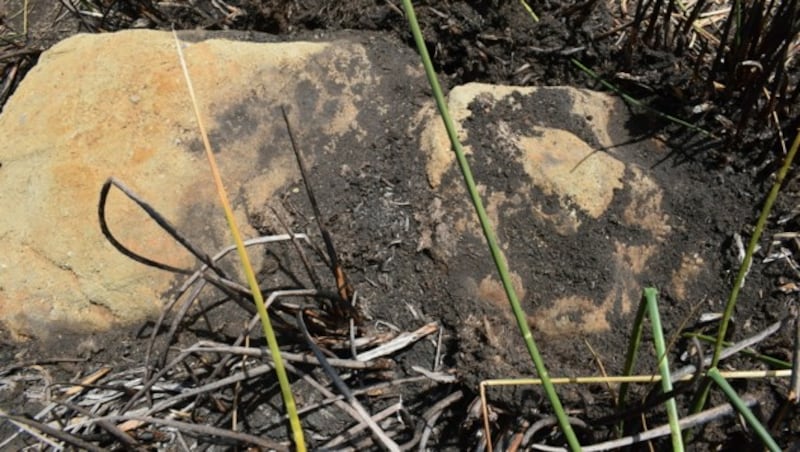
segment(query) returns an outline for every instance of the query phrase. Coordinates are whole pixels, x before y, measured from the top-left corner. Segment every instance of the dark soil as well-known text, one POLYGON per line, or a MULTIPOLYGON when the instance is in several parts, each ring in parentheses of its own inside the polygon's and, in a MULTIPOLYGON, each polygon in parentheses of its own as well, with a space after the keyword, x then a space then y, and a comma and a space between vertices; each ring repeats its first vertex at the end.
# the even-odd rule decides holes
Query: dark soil
MULTIPOLYGON (((455 1, 417 5, 417 14, 441 79, 447 87, 474 81, 501 84, 603 88, 571 62, 573 57, 660 112, 686 118, 718 136, 716 140, 671 124, 642 108, 633 108, 634 121, 616 126, 629 143, 609 152, 623 152, 668 190, 664 198, 676 232, 649 266, 652 285, 662 288, 683 252, 692 251, 709 263, 708 274, 690 289, 702 307, 676 303, 672 293, 660 293, 668 336, 688 327, 714 335, 714 326, 699 326, 698 314, 721 311, 738 267, 734 235, 741 234, 746 245, 781 154, 768 127, 748 129, 739 140, 757 146, 744 154, 723 141, 736 133, 722 129, 713 115, 691 117, 691 108, 709 97, 693 85, 681 56, 662 50, 628 51, 610 31, 624 22, 618 7, 596 2, 576 3, 549 2, 533 5, 542 20, 535 24, 516 1, 455 1), (667 152, 636 146, 642 138, 656 136, 667 144, 667 152)), ((359 290, 367 316, 407 329, 433 319, 444 325, 442 367, 455 370, 459 383, 434 387, 411 386, 401 390, 414 417, 459 388, 468 394, 441 418, 429 446, 434 450, 476 450, 481 421, 466 414, 482 379, 529 377, 533 372, 516 328, 496 307, 471 301, 457 281, 465 275, 476 281, 493 274, 483 242, 466 244, 467 254, 453 263, 434 253, 416 250, 422 222, 404 203, 428 207, 435 196, 414 189, 427 184, 417 162, 397 158, 412 137, 376 137, 369 162, 360 154, 338 156, 353 170, 343 175, 339 163, 315 167, 312 176, 321 210, 351 283, 359 290)), ((112 31, 125 28, 233 29, 273 33, 284 39, 323 35, 349 29, 374 31, 408 49, 414 48, 405 18, 392 2, 362 0, 347 2, 237 2, 240 14, 224 15, 208 1, 177 9, 141 1, 110 2, 94 16, 72 14, 57 2, 29 1, 29 38, 14 38, 0 46, 0 104, 8 97, 42 50, 73 33, 112 31)), ((568 291, 589 295, 610 289, 614 281, 606 262, 591 259, 609 248, 608 235, 624 236, 632 244, 653 239, 644 232, 610 221, 586 227, 557 248, 536 247, 531 235, 558 235, 544 224, 529 224, 529 218, 508 216, 505 228, 498 231, 502 241, 520 244, 509 251, 509 259, 540 264, 516 270, 529 275, 542 298, 568 291)), ((799 279, 792 257, 765 265, 774 234, 800 228, 797 206, 800 184, 790 172, 744 288, 729 337, 734 341, 755 334, 796 308, 794 283, 799 279)), ((116 331, 100 337, 59 337, 54 344, 16 344, 0 336, 1 376, 39 363, 55 382, 74 381, 104 364, 119 369, 142 367, 146 337, 139 331, 116 331), (64 357, 80 359, 75 362, 51 362, 64 357)), ((612 333, 588 338, 545 338, 542 351, 552 376, 594 375, 600 372, 583 339, 595 349, 610 375, 621 372, 630 324, 619 319, 612 333)), ((491 391, 495 438, 510 436, 551 411, 541 390, 518 386, 491 391)), ((800 440, 797 408, 791 405, 781 419, 777 414, 787 399, 787 380, 762 380, 739 383, 736 389, 760 399, 760 414, 784 449, 800 440)), ((559 387, 563 403, 589 424, 613 412, 613 399, 604 385, 559 387)), ((713 424, 693 435, 691 450, 736 450, 760 448, 755 438, 731 420, 713 424)), ((178 338, 182 345, 203 337, 230 342, 250 315, 220 306, 208 313, 221 327, 210 333, 199 315, 178 338)), ((295 276, 305 272, 288 245, 267 256, 272 265, 260 278, 272 287, 311 283, 295 276)), ((475 178, 510 193, 525 176, 514 163, 474 159, 475 178)), ((282 204, 296 228, 314 230, 311 209, 301 184, 287 188, 282 204)), ((18 415, 34 415, 44 402, 29 398, 24 380, 11 391, 0 391, 0 408, 18 415)), ((411 367, 434 363, 435 345, 425 341, 395 356, 397 375, 414 375, 411 367)), ((793 332, 786 328, 759 345, 759 352, 790 361, 793 332)), ((511 127, 571 123, 580 128, 581 118, 571 118, 569 111, 550 111, 546 118, 519 118, 511 127)), ((10 1, 0 13, 0 25, 21 32, 21 1, 10 1)), ((474 104, 476 128, 515 116, 506 110, 484 111, 474 104)), ((611 430, 599 424, 582 432, 584 443, 604 440, 611 430)), ((473 144, 491 149, 498 139, 488 126, 483 136, 472 136, 473 144)), ((311 422, 325 434, 342 430, 345 424, 328 423, 323 416, 311 422)), ((725 362, 732 369, 753 369, 758 363, 743 357, 725 362)), ((620 215, 629 194, 621 189, 609 215, 620 215)), ((646 410, 650 426, 665 422, 661 407, 646 410)), ((267 219, 255 214, 253 220, 265 232, 280 232, 267 219)), ((652 372, 654 361, 647 352, 641 358, 641 372, 652 372)), ((525 109, 538 112, 549 103, 543 98, 525 109)), ((678 400, 687 408, 693 392, 687 389, 678 400)), ((324 265, 315 260, 318 275, 329 281, 324 265)), ((716 108, 723 117, 731 107, 721 100, 716 108)), ((790 253, 800 251, 796 242, 782 242, 790 253)), ((265 433, 284 440, 286 433, 279 428, 265 433)), ((644 399, 651 387, 635 389, 637 399, 644 399)), ((555 429, 541 438, 557 445, 555 429)), ((687 350, 687 343, 678 339, 675 350, 687 350)), ((669 440, 654 443, 660 450, 669 448, 669 440)), ((12 429, 2 424, 0 440, 12 429)), ((582 138, 591 143, 596 140, 587 131, 582 138)), ((539 192, 544 207, 551 200, 539 192)), ((451 172, 448 181, 461 177, 451 172)), ((717 393, 711 402, 722 403, 717 393)))

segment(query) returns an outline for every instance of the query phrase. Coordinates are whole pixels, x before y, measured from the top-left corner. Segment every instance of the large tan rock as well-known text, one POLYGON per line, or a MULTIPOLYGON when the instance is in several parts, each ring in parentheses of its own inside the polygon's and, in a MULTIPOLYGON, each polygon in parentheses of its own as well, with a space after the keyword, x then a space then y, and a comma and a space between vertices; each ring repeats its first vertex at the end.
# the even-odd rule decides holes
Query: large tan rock
MULTIPOLYGON (((123 181, 174 223, 180 231, 209 254, 231 243, 199 138, 197 127, 171 33, 148 31, 126 31, 113 34, 74 36, 50 48, 27 76, 0 116, 0 275, 0 320, 18 337, 46 335, 50 329, 105 330, 113 325, 140 320, 159 311, 163 296, 175 283, 173 275, 138 264, 119 253, 102 237, 96 212, 100 187, 111 175, 123 181)), ((356 120, 358 113, 380 118, 388 114, 381 89, 381 72, 399 73, 420 79, 419 72, 408 68, 409 59, 391 55, 375 69, 363 43, 345 39, 329 42, 260 43, 211 38, 195 34, 181 35, 195 42, 186 42, 184 51, 215 151, 245 235, 254 236, 245 212, 259 212, 277 188, 299 177, 279 108, 286 103, 295 128, 302 132, 308 161, 312 167, 320 154, 337 152, 337 138, 346 134, 359 140, 383 131, 366 130, 356 120)), ((192 268, 196 261, 116 190, 108 200, 112 231, 133 250, 177 267, 192 268)))

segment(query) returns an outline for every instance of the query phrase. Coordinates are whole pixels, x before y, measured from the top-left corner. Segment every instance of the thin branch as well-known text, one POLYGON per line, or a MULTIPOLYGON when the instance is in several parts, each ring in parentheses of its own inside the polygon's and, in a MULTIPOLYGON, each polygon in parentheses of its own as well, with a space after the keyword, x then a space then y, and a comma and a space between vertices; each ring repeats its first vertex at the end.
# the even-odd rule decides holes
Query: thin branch
POLYGON ((399 446, 390 438, 383 431, 371 417, 364 407, 360 403, 328 362, 326 357, 315 343, 308 330, 303 319, 303 310, 297 312, 297 318, 298 324, 309 346, 327 374, 331 379, 335 387, 344 395, 346 399, 360 415, 362 419, 370 428, 383 447, 392 452, 400 452, 399 446))

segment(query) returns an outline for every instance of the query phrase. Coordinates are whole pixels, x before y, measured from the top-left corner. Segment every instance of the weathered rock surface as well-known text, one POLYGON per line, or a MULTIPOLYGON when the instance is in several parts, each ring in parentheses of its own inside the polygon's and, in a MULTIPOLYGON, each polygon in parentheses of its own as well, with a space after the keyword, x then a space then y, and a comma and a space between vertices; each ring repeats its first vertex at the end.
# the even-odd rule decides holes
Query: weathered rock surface
MULTIPOLYGON (((597 150, 613 148, 616 141, 610 135, 610 121, 617 121, 625 109, 624 102, 609 95, 570 88, 530 88, 470 84, 452 89, 448 105, 460 127, 460 138, 477 171, 485 174, 477 180, 491 220, 505 240, 501 240, 521 295, 537 290, 533 278, 526 278, 520 272, 524 267, 534 274, 536 264, 523 254, 526 247, 556 260, 569 248, 564 242, 585 243, 578 251, 593 255, 592 265, 584 269, 590 278, 607 279, 609 283, 588 292, 566 290, 561 296, 549 295, 547 304, 533 308, 529 321, 535 329, 551 335, 609 331, 611 318, 629 313, 641 293, 647 263, 669 237, 671 228, 668 215, 662 209, 663 190, 627 154, 597 150), (613 206, 613 220, 621 226, 616 232, 605 226, 613 206), (587 230, 601 225, 605 234, 586 237, 587 230), (526 241, 512 241, 509 234, 530 233, 526 241), (536 225, 530 229, 508 224, 516 220, 536 225), (643 243, 631 243, 633 234, 647 237, 643 243), (533 119, 532 111, 547 112, 539 119, 533 119)), ((435 223, 425 236, 425 246, 455 262, 451 274, 461 278, 465 293, 477 293, 484 302, 493 303, 508 313, 505 294, 498 278, 490 276, 475 281, 474 269, 467 265, 459 243, 449 237, 481 241, 483 236, 470 204, 466 202, 448 212, 449 224, 435 223)), ((463 199, 462 181, 453 172, 455 157, 449 146, 444 125, 431 120, 424 134, 428 148, 427 176, 432 186, 446 199, 463 199)), ((576 282, 565 274, 564 286, 576 282)))
MULTIPOLYGON (((202 147, 171 33, 128 31, 102 35, 79 35, 63 41, 46 52, 7 105, 0 121, 0 238, 0 319, 17 336, 43 335, 51 329, 104 330, 119 322, 129 323, 154 314, 173 283, 172 275, 135 263, 112 248, 101 235, 96 211, 100 187, 110 175, 125 182, 209 254, 230 243, 202 147)), ((286 103, 295 128, 314 133, 302 139, 311 165, 320 155, 336 152, 341 135, 353 136, 357 142, 384 131, 371 128, 392 115, 386 93, 401 94, 404 86, 384 86, 382 76, 388 73, 420 78, 410 53, 371 57, 364 43, 355 41, 265 43, 215 39, 184 33, 187 42, 184 51, 226 183, 246 235, 253 236, 246 213, 260 211, 276 189, 299 177, 279 108, 286 103), (359 115, 375 118, 374 122, 356 120, 359 115)), ((108 215, 112 231, 134 251, 178 267, 191 268, 195 260, 149 220, 141 210, 117 192, 111 192, 108 215)), ((373 46, 384 51, 385 43, 373 46)))
MULTIPOLYGON (((453 88, 448 102, 480 192, 511 272, 512 280, 551 371, 561 375, 575 375, 582 356, 589 356, 586 340, 601 350, 598 360, 615 363, 624 354, 632 318, 644 287, 655 286, 660 290, 662 313, 674 327, 685 320, 694 306, 710 295, 715 302, 725 291, 717 251, 723 239, 708 228, 731 231, 735 226, 721 226, 727 214, 713 204, 731 205, 731 195, 703 184, 677 168, 655 165, 666 160, 668 150, 651 138, 632 138, 626 127, 632 120, 623 101, 604 94, 571 88, 526 88, 471 84, 453 88)), ((530 371, 530 360, 524 350, 502 286, 489 257, 473 206, 468 201, 442 123, 428 120, 421 139, 427 154, 425 175, 437 195, 416 217, 420 224, 420 247, 448 265, 443 278, 454 306, 459 367, 471 369, 464 377, 475 387, 481 379, 523 377, 530 371)), ((502 398, 511 404, 523 399, 522 389, 507 389, 502 398)), ((433 108, 420 116, 433 115, 433 108)))
MULTIPOLYGON (((514 376, 501 362, 518 363, 519 340, 441 123, 435 112, 416 56, 408 49, 371 36, 340 35, 332 40, 284 43, 243 42, 230 39, 265 40, 261 35, 186 35, 186 55, 224 178, 247 236, 271 228, 264 222, 265 206, 277 200, 306 219, 291 218, 296 229, 314 229, 279 108, 285 103, 307 159, 322 211, 365 310, 379 318, 403 325, 431 317, 455 329, 460 362, 485 366, 484 376, 514 376)), ((44 54, 0 116, 0 287, 0 321, 18 337, 40 336, 52 330, 101 330, 154 315, 178 278, 132 261, 112 248, 100 234, 96 211, 100 186, 110 175, 124 181, 209 254, 228 244, 228 234, 218 205, 170 33, 139 31, 69 38, 44 54)), ((668 192, 649 167, 666 153, 649 140, 631 141, 623 125, 631 119, 619 101, 607 95, 565 88, 523 88, 469 85, 454 88, 448 97, 475 174, 531 324, 539 335, 557 338, 545 354, 575 350, 565 337, 580 334, 602 335, 608 347, 622 347, 630 313, 644 284, 654 283, 668 295, 676 317, 690 310, 689 302, 718 287, 715 272, 706 268, 716 249, 698 244, 714 242, 699 223, 683 214, 694 186, 678 178, 668 192)), ((197 263, 117 191, 109 201, 111 228, 126 245, 154 259, 189 269, 197 263)))

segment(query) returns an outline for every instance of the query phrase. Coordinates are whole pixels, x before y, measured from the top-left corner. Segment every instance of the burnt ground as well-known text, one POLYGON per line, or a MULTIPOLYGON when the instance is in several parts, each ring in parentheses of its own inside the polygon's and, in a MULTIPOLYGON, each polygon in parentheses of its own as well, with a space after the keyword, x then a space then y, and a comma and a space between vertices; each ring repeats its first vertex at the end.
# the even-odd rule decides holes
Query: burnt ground
MULTIPOLYGON (((570 61, 571 56, 661 112, 686 118, 721 138, 709 140, 639 108, 632 108, 635 120, 620 126, 620 134, 635 143, 642 137, 656 137, 666 145, 660 152, 643 146, 632 157, 668 190, 665 203, 677 226, 666 248, 648 264, 651 284, 662 288, 684 251, 696 252, 710 265, 705 275, 693 283, 694 303, 680 305, 669 291, 661 292, 662 314, 669 335, 681 329, 714 334, 715 324, 699 324, 699 313, 721 311, 738 265, 734 235, 741 234, 746 243, 772 181, 779 151, 767 130, 752 130, 741 141, 753 145, 747 151, 731 146, 719 115, 691 116, 691 108, 709 97, 694 90, 679 57, 661 50, 628 54, 611 31, 624 22, 619 8, 601 3, 546 3, 533 5, 542 20, 535 24, 517 2, 495 1, 417 5, 417 13, 440 76, 446 87, 473 81, 503 84, 603 88, 570 61)), ((390 136, 375 138, 369 162, 360 155, 342 155, 351 171, 334 164, 315 168, 312 175, 325 224, 333 237, 350 282, 358 289, 366 316, 410 330, 431 319, 443 325, 442 369, 454 369, 458 383, 434 385, 419 383, 398 389, 406 399, 411 423, 446 395, 462 389, 466 395, 444 413, 428 445, 433 449, 473 450, 479 442, 479 420, 467 414, 481 379, 523 377, 532 372, 515 326, 497 307, 470 300, 450 275, 471 273, 475 282, 492 273, 482 242, 465 243, 466 257, 452 265, 445 256, 417 247, 425 220, 404 203, 429 207, 435 196, 415 188, 428 185, 417 161, 396 158, 418 137, 390 136)), ((409 50, 414 47, 398 7, 389 2, 242 2, 240 14, 223 14, 209 2, 173 9, 144 2, 113 2, 94 16, 73 14, 56 3, 30 1, 29 40, 16 39, 0 53, 6 65, 0 100, 7 98, 41 51, 60 39, 81 31, 100 32, 132 27, 234 29, 273 33, 287 39, 352 29, 373 31, 409 50)), ((62 336, 56 344, 14 344, 5 336, 0 341, 3 375, 18 375, 16 387, 1 393, 0 407, 16 415, 33 415, 43 406, 42 396, 32 397, 28 390, 39 390, 39 380, 22 371, 36 364, 54 382, 75 381, 104 364, 120 370, 142 367, 147 328, 134 327, 92 338, 62 336), (50 362, 66 358, 76 362, 50 362)), ((512 261, 517 253, 538 264, 524 269, 539 294, 559 294, 568 289, 589 295, 611 284, 606 262, 592 258, 606 251, 609 231, 643 243, 650 238, 613 220, 627 200, 621 190, 604 225, 583 230, 560 247, 535 247, 531 235, 554 236, 546 224, 527 224, 525 218, 512 218, 499 232, 501 240, 519 244, 510 251, 512 261)), ((740 340, 785 317, 795 299, 797 276, 792 257, 764 264, 776 233, 797 231, 798 179, 791 172, 776 206, 738 304, 730 339, 740 340)), ((552 375, 595 375, 599 358, 610 375, 621 371, 630 317, 615 317, 612 334, 581 337, 542 338, 534 331, 552 375), (586 351, 585 340, 596 350, 598 358, 586 351)), ((509 437, 550 410, 541 392, 525 386, 492 391, 494 437, 509 437)), ((799 441, 797 408, 778 414, 786 402, 787 380, 765 379, 735 384, 740 393, 754 394, 761 403, 759 412, 783 448, 799 441)), ((591 425, 583 431, 585 443, 603 440, 611 430, 597 421, 612 412, 612 397, 604 385, 559 387, 563 403, 591 425)), ((250 315, 225 303, 208 310, 214 328, 208 329, 199 313, 187 320, 177 341, 187 347, 199 338, 230 342, 250 315)), ((727 450, 759 447, 740 425, 727 419, 697 432, 692 438, 691 450, 727 450)), ((261 284, 272 288, 310 284, 291 246, 271 250, 261 284)), ((314 230, 313 216, 301 185, 287 188, 279 206, 296 229, 314 230)), ((435 343, 425 340, 394 356, 393 378, 415 374, 411 366, 431 367, 436 353, 435 343)), ((523 177, 510 161, 498 175, 496 163, 475 160, 475 177, 500 185, 517 183, 523 177)), ((793 345, 789 327, 758 344, 758 352, 789 361, 793 345)), ((11 2, 1 12, 4 24, 20 32, 20 2, 11 2)), ((340 431, 346 423, 321 415, 309 422, 323 434, 340 431)), ((739 357, 725 362, 729 369, 748 369, 760 366, 753 358, 739 357)), ((255 213, 253 220, 266 233, 283 232, 265 217, 255 213)), ((473 143, 491 147, 498 140, 489 126, 484 136, 472 136, 473 143)), ((473 120, 490 126, 510 112, 494 111, 473 120)), ((665 422, 661 408, 646 409, 650 426, 665 422)), ((566 112, 551 112, 547 119, 557 124, 573 121, 566 112)), ((678 338, 671 361, 679 363, 687 341, 678 338)), ((258 433, 281 439, 287 437, 281 425, 258 433)), ((357 384, 368 385, 382 377, 365 371, 357 384)), ((641 356, 640 372, 652 372, 654 359, 641 356)), ((297 340, 288 320, 280 328, 286 340, 297 340)), ((318 275, 332 289, 326 270, 315 260, 318 275)), ((790 256, 798 245, 788 238, 781 242, 790 256)), ((678 398, 684 409, 691 402, 689 389, 678 398)), ((535 439, 559 443, 551 431, 535 439)), ((274 387, 262 396, 278 405, 274 387)), ((718 100, 718 112, 731 115, 724 100, 718 100)), ((636 397, 644 399, 651 387, 636 388, 636 397)), ((385 327, 364 326, 366 336, 385 327)), ((374 412, 387 404, 378 400, 370 407, 374 412)), ((668 450, 668 440, 654 445, 668 450)), ((715 393, 712 403, 723 400, 715 393)))

